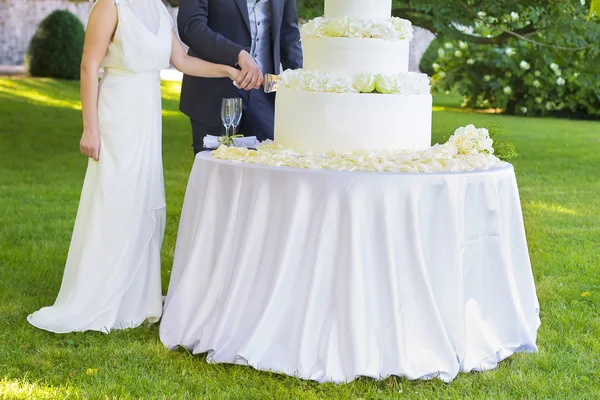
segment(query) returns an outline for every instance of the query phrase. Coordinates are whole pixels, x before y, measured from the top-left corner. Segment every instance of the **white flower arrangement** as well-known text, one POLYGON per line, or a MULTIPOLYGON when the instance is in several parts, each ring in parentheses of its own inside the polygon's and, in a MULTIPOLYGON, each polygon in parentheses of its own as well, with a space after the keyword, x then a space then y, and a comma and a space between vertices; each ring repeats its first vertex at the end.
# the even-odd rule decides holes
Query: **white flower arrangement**
POLYGON ((472 125, 457 129, 447 143, 441 145, 437 144, 427 149, 415 151, 405 150, 391 151, 387 150, 377 151, 333 152, 322 154, 315 154, 309 151, 302 151, 295 149, 289 149, 270 141, 264 142, 258 145, 256 151, 244 148, 221 146, 211 154, 218 159, 271 166, 348 171, 385 172, 417 172, 421 173, 444 172, 458 172, 478 170, 486 170, 493 167, 507 165, 494 156, 493 142, 486 129, 478 129, 472 125))
POLYGON ((370 93, 377 92, 383 94, 408 95, 419 95, 430 94, 430 79, 426 74, 414 72, 410 72, 394 74, 377 74, 369 72, 365 72, 353 77, 337 74, 332 74, 321 73, 314 71, 300 69, 298 70, 286 70, 281 76, 280 85, 293 90, 299 90, 319 92, 340 93, 370 93))
POLYGON ((351 20, 347 17, 339 17, 328 19, 322 17, 318 17, 305 24, 302 28, 302 34, 306 37, 335 37, 358 38, 377 38, 392 41, 411 40, 414 36, 414 32, 411 21, 395 17, 383 20, 368 19, 364 20, 351 20))

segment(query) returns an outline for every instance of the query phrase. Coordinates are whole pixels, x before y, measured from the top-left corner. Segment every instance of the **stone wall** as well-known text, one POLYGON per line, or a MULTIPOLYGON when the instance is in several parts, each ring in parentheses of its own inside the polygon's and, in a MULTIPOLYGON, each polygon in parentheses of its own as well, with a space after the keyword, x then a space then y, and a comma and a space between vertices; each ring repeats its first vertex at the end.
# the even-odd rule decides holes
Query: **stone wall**
MULTIPOLYGON (((41 21, 54 10, 61 9, 67 9, 79 17, 85 25, 93 2, 71 2, 64 0, 0 0, 0 65, 21 65, 30 40, 41 21)), ((415 37, 410 46, 410 71, 417 71, 420 58, 435 36, 422 28, 415 28, 415 37)), ((175 20, 177 13, 177 9, 169 9, 175 20)))
MULTIPOLYGON (((26 51, 30 41, 36 30, 40 22, 52 12, 58 9, 65 9, 70 11, 77 15, 86 26, 88 15, 93 3, 86 1, 76 3, 64 0, 0 0, 0 65, 21 65, 26 51)), ((176 15, 176 10, 170 10, 172 15, 176 15)))
POLYGON ((424 53, 435 38, 434 34, 427 30, 419 27, 414 27, 414 39, 410 43, 409 68, 410 71, 419 71, 419 64, 422 57, 424 53))

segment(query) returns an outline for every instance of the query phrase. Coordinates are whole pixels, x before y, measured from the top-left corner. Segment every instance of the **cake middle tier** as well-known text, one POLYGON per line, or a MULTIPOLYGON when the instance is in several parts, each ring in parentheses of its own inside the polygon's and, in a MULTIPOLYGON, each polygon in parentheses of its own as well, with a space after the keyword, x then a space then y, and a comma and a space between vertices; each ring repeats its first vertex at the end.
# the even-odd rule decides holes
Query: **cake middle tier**
POLYGON ((327 73, 340 73, 350 75, 358 74, 363 71, 378 71, 382 73, 394 73, 407 72, 409 64, 409 40, 389 41, 383 39, 363 38, 340 38, 318 37, 303 37, 304 68, 327 73))
POLYGON ((286 147, 303 149, 321 153, 336 151, 423 149, 431 147, 432 98, 431 94, 415 95, 385 95, 381 94, 312 92, 281 87, 277 91, 275 113, 275 142, 286 147))

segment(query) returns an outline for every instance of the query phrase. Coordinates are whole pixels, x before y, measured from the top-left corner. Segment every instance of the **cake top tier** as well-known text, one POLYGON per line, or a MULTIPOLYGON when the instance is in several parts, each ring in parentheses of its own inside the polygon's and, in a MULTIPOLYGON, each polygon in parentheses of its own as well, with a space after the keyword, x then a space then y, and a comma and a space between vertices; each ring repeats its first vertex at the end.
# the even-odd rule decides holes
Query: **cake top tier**
POLYGON ((348 16, 351 19, 383 19, 391 17, 392 4, 392 0, 325 0, 325 18, 332 18, 348 16))

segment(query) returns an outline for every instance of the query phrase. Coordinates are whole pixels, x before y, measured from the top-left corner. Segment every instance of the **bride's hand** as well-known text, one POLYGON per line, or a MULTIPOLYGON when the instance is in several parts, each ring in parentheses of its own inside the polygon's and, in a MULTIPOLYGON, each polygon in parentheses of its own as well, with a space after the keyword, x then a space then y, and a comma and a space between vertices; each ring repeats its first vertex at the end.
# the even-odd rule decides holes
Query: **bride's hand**
POLYGON ((236 81, 241 71, 235 68, 231 67, 227 67, 228 69, 228 73, 229 77, 232 81, 236 81))
POLYGON ((95 161, 99 161, 100 149, 101 145, 100 134, 97 132, 84 131, 80 143, 80 149, 81 153, 90 158, 94 159, 95 161))

